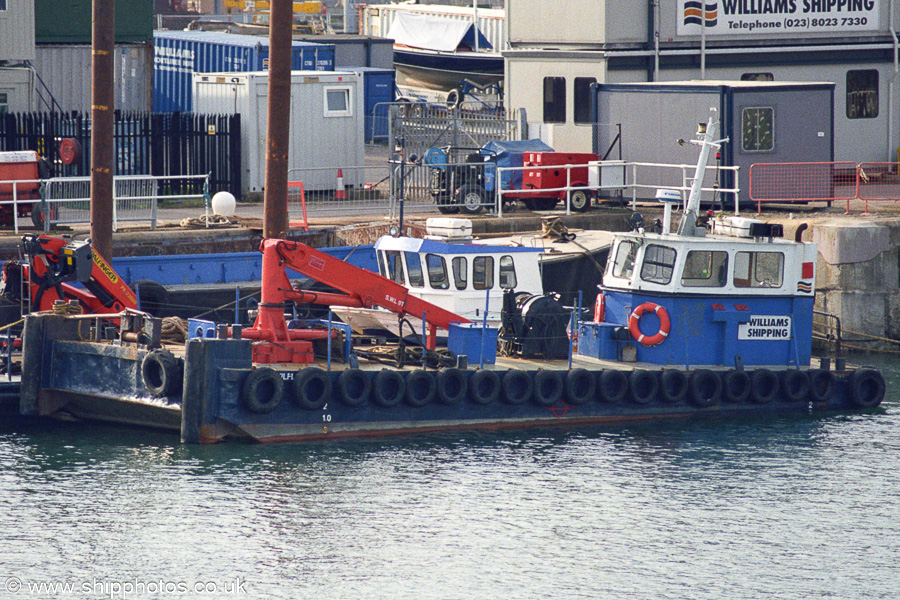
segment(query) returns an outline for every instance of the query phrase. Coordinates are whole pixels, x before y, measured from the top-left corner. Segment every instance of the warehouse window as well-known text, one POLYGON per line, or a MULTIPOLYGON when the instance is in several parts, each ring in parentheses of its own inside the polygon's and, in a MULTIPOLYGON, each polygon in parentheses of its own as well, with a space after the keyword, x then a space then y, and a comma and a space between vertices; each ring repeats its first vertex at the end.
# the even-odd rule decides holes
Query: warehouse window
MULTIPOLYGON (((8 113, 8 97, 7 93, 0 92, 0 114, 8 113)), ((1 4, 4 0, 0 0, 1 4)))
POLYGON ((591 85, 596 83, 596 78, 590 77, 576 77, 574 83, 574 122, 577 124, 589 124, 591 116, 591 95, 590 93, 591 85))
POLYGON ((566 107, 565 86, 566 82, 565 78, 559 77, 545 77, 543 87, 543 121, 546 123, 565 123, 566 107))
POLYGON ((0 11, 6 11, 6 0, 0 0, 0 11))
POLYGON ((328 87, 324 88, 325 100, 325 109, 324 113, 325 117, 343 117, 352 116, 351 103, 351 88, 344 86, 340 87, 328 87))
POLYGON ((753 107, 742 109, 742 151, 747 152, 770 152, 774 150, 774 109, 770 107, 753 107))
POLYGON ((847 72, 846 113, 848 119, 873 118, 877 117, 879 112, 878 81, 878 70, 856 70, 847 72))

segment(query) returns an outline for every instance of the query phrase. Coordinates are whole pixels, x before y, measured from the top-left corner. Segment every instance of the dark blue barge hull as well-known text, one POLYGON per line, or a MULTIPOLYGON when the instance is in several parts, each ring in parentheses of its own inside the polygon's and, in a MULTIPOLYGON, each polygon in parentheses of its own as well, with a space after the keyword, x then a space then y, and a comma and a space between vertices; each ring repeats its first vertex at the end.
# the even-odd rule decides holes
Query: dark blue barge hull
POLYGON ((192 339, 183 348, 161 349, 122 340, 91 341, 90 319, 50 315, 31 315, 27 321, 21 407, 23 414, 52 415, 179 429, 184 443, 211 443, 231 438, 263 442, 315 440, 353 436, 374 436, 456 429, 493 429, 554 425, 575 426, 584 424, 708 415, 796 411, 865 409, 879 405, 884 395, 884 380, 877 370, 833 371, 752 369, 735 375, 733 371, 609 368, 581 361, 570 371, 563 360, 547 364, 545 370, 523 360, 522 367, 491 370, 345 369, 328 371, 315 365, 276 369, 251 364, 251 341, 238 339, 192 339))

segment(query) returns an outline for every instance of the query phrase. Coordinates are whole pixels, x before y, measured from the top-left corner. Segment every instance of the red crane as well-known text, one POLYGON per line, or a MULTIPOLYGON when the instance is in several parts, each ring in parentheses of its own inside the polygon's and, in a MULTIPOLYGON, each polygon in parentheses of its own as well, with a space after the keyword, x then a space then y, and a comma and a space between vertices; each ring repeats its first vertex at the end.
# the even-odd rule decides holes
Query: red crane
POLYGON ((258 314, 253 327, 242 331, 243 338, 269 341, 269 344, 254 346, 253 362, 275 362, 310 363, 313 359, 311 339, 322 339, 328 336, 324 331, 288 329, 284 315, 284 305, 286 301, 364 308, 381 307, 402 316, 407 314, 422 317, 429 326, 429 333, 426 345, 430 350, 435 348, 437 328, 447 329, 451 323, 469 323, 469 320, 410 294, 407 288, 382 276, 349 264, 298 242, 275 239, 264 239, 259 247, 263 254, 261 300, 258 314), (296 290, 292 287, 286 273, 286 266, 312 279, 346 293, 344 294, 326 293, 296 290))

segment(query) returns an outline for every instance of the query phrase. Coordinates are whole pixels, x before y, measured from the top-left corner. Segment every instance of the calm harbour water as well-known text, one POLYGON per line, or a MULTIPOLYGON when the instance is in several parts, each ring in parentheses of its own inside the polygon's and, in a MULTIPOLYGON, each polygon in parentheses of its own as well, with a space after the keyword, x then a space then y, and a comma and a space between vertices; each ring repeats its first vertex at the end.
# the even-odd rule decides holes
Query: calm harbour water
POLYGON ((900 575, 900 359, 865 358, 886 368, 889 394, 881 409, 871 413, 699 419, 625 426, 451 434, 314 444, 183 446, 175 435, 104 426, 66 425, 0 432, 0 599, 33 598, 498 599, 574 598, 595 599, 897 599, 900 575))

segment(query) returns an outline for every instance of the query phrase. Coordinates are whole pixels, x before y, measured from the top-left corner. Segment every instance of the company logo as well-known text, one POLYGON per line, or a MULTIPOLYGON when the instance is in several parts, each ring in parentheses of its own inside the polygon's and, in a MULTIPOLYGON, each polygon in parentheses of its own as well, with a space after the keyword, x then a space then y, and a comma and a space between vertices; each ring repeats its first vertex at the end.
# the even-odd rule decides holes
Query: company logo
POLYGON ((797 288, 797 292, 808 293, 812 293, 812 286, 809 282, 800 280, 802 281, 798 281, 797 288))
POLYGON ((684 4, 684 19, 683 23, 686 25, 705 25, 705 27, 715 27, 718 23, 718 7, 717 2, 704 2, 701 0, 687 0, 684 4))
POLYGON ((102 258, 101 259, 97 253, 93 253, 93 261, 99 268, 108 278, 111 282, 115 283, 119 280, 115 273, 102 258))

